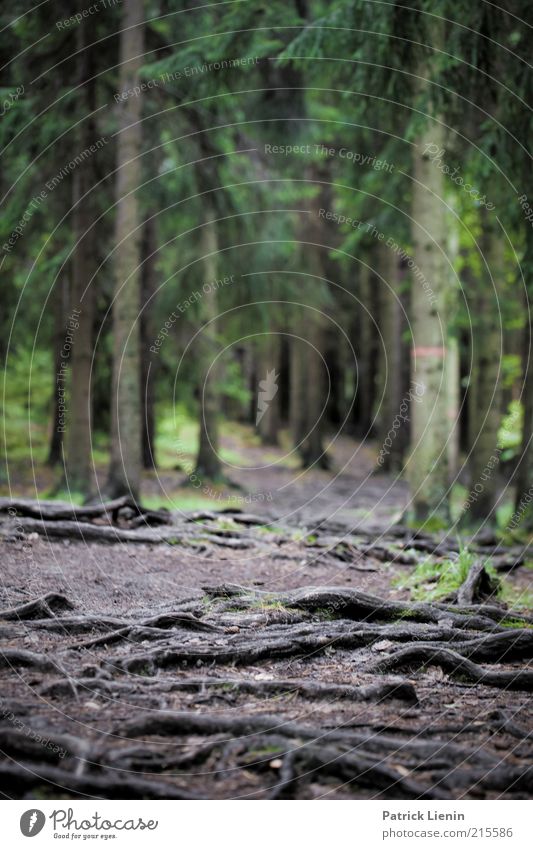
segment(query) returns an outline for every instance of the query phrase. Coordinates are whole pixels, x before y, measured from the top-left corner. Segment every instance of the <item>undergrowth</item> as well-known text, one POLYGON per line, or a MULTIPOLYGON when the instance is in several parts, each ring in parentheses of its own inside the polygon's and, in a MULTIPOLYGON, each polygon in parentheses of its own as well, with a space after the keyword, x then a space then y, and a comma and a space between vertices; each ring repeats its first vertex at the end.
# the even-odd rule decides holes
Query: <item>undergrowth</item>
MULTIPOLYGON (((465 546, 461 546, 458 556, 454 559, 438 562, 427 559, 421 562, 414 570, 407 579, 399 578, 394 581, 394 585, 401 589, 409 589, 414 601, 442 601, 457 591, 467 578, 469 570, 478 557, 465 546)), ((490 562, 486 560, 483 566, 490 576, 498 581, 500 588, 495 595, 498 601, 505 603, 515 611, 533 609, 533 592, 528 590, 515 588, 497 572, 490 562)))
MULTIPOLYGON (((459 589, 466 579, 468 573, 476 558, 474 554, 468 551, 467 547, 461 547, 459 554, 455 560, 450 559, 443 562, 436 562, 428 559, 423 560, 415 569, 407 579, 400 578, 394 582, 401 589, 409 589, 414 600, 419 601, 435 601, 443 599, 459 589)), ((490 565, 484 564, 490 575, 497 574, 490 565)))

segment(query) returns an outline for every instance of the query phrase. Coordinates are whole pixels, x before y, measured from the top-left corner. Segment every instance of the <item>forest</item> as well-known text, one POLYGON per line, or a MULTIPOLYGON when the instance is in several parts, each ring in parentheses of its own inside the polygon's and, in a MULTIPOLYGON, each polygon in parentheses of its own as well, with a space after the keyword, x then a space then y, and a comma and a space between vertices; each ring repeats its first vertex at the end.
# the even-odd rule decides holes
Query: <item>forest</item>
POLYGON ((533 81, 531 61, 533 6, 526 0, 409 0, 221 0, 207 5, 196 0, 46 0, 38 4, 12 0, 0 12, 1 375, 0 550, 0 795, 5 799, 266 799, 418 800, 527 799, 532 797, 533 515, 533 81))

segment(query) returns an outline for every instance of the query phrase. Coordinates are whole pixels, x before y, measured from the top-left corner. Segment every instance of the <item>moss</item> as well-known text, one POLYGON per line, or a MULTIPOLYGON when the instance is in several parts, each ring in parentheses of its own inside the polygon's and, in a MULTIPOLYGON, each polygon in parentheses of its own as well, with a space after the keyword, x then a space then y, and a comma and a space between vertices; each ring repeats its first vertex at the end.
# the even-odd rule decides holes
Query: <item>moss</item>
POLYGON ((533 629, 533 624, 524 621, 518 618, 509 618, 507 617, 498 624, 500 624, 505 627, 515 629, 515 628, 524 629, 524 628, 533 629))
POLYGON ((333 611, 329 608, 317 608, 314 612, 324 619, 329 620, 334 620, 334 615, 333 611))
POLYGON ((529 610, 533 609, 533 592, 529 590, 515 588, 510 585, 509 582, 503 582, 500 598, 514 610, 529 610))
POLYGON ((427 533, 437 533, 440 531, 447 530, 449 526, 449 523, 439 516, 433 515, 431 517, 421 520, 412 519, 408 521, 408 526, 414 529, 423 531, 427 533))
MULTIPOLYGON (((407 580, 397 579, 394 584, 403 589, 409 589, 414 599, 418 601, 434 601, 442 599, 457 591, 466 579, 469 571, 477 557, 462 546, 456 559, 451 559, 441 562, 436 562, 427 558, 418 565, 407 580)), ((488 561, 484 565, 490 576, 496 578, 497 574, 488 561)))
POLYGON ((295 608, 288 607, 281 602, 274 599, 260 599, 252 601, 252 607, 261 609, 262 610, 273 610, 281 612, 285 612, 289 613, 296 612, 295 608))
POLYGON ((271 759, 273 755, 283 754, 284 750, 281 746, 270 745, 260 749, 250 750, 245 757, 248 762, 253 761, 258 761, 266 759, 271 759))
POLYGON ((260 534, 274 534, 279 535, 284 534, 284 529, 278 526, 271 524, 266 524, 263 526, 256 526, 255 531, 260 534))

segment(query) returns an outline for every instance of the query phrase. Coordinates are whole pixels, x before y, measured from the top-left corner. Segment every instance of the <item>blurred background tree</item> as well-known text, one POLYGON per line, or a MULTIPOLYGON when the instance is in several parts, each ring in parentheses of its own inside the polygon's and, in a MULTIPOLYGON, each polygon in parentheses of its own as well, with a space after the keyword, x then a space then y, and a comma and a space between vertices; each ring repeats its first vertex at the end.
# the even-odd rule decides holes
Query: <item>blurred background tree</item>
POLYGON ((2 484, 6 490, 87 499, 102 491, 180 505, 191 504, 190 488, 200 481, 205 502, 213 501, 235 481, 232 469, 254 465, 258 450, 273 464, 336 471, 337 437, 370 445, 380 472, 406 477, 412 490, 406 518, 424 525, 506 523, 516 510, 521 532, 533 530, 533 385, 531 359, 532 200, 530 35, 533 15, 528 3, 516 1, 501 7, 448 0, 436 10, 430 2, 376 4, 360 0, 219 4, 207 8, 171 0, 124 0, 77 19, 70 3, 60 1, 28 12, 20 1, 3 12, 0 45, 3 61, 1 276, 4 303, 0 339, 4 419, 2 484), (267 374, 276 375, 266 413, 258 420, 267 374))

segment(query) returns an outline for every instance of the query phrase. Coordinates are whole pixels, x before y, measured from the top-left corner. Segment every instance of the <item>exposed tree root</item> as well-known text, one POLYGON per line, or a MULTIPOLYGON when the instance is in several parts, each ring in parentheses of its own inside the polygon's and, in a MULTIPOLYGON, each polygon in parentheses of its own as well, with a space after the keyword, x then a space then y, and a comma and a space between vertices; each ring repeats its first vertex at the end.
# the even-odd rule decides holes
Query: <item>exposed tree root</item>
POLYGON ((224 584, 213 587, 204 587, 205 592, 213 598, 243 596, 249 598, 249 603, 253 600, 263 600, 270 603, 276 603, 351 619, 382 622, 404 620, 425 623, 440 623, 445 621, 457 628, 497 631, 501 620, 505 619, 506 611, 493 606, 467 606, 460 609, 445 605, 420 602, 410 603, 390 601, 355 590, 346 588, 306 588, 279 594, 266 593, 231 584, 224 584))
POLYGON ((44 521, 32 518, 21 518, 16 520, 15 535, 35 533, 51 538, 79 539, 89 541, 109 543, 128 542, 146 543, 175 542, 178 538, 178 530, 155 530, 150 528, 138 529, 130 529, 107 525, 96 525, 89 522, 72 520, 44 521))
MULTIPOLYGON (((232 549, 249 549, 260 543, 242 538, 227 538, 219 532, 208 533, 200 529, 195 533, 184 525, 171 525, 157 529, 149 527, 126 528, 113 525, 95 524, 84 521, 72 520, 43 521, 33 518, 17 518, 12 532, 17 538, 26 534, 37 533, 48 538, 63 538, 105 543, 146 543, 151 544, 166 543, 170 544, 195 545, 204 541, 211 544, 232 549)), ((4 526, 4 535, 9 535, 9 526, 4 526)))
POLYGON ((457 592, 457 604, 471 604, 484 601, 489 598, 496 595, 500 587, 500 582, 492 577, 487 571, 482 561, 478 559, 470 568, 466 579, 457 592))
MULTIPOLYGON (((53 593, 0 612, 2 635, 13 641, 0 655, 0 667, 7 694, 0 715, 0 789, 5 795, 22 796, 35 793, 112 798, 194 798, 189 789, 212 795, 212 775, 228 783, 228 794, 276 799, 307 796, 310 781, 326 795, 341 783, 342 793, 375 797, 445 799, 460 795, 525 794, 531 790, 531 773, 526 762, 531 735, 515 709, 523 711, 526 697, 506 697, 506 689, 528 693, 533 689, 533 673, 523 666, 533 655, 533 633, 528 616, 516 616, 498 604, 480 603, 474 577, 452 604, 398 602, 345 587, 309 587, 283 592, 265 592, 231 583, 207 588, 178 600, 173 596, 155 607, 116 615, 111 604, 105 615, 77 609, 65 596, 53 593), (472 688, 456 686, 453 680, 497 690, 484 693, 486 712, 479 716, 472 688), (403 669, 416 670, 410 679, 382 679, 381 674, 403 669), (450 675, 418 676, 417 670, 437 665, 450 675), (37 696, 27 711, 19 697, 29 687, 37 696), (40 647, 38 652, 14 647, 21 638, 40 647), (513 757, 502 762, 503 748, 513 757)), ((80 534, 104 534, 106 541, 168 538, 192 546, 201 538, 208 544, 236 547, 263 546, 261 535, 253 536, 258 517, 240 515, 247 539, 231 527, 201 526, 186 519, 158 530, 146 526, 143 512, 121 501, 115 512, 50 517, 22 516, 17 522, 22 534, 34 523, 63 535, 74 524, 80 534)), ((349 566, 363 556, 357 545, 319 536, 319 544, 301 545, 321 557, 337 545, 336 556, 349 566)), ((218 514, 198 514, 196 519, 219 522, 218 514)))
POLYGON ((62 671, 54 660, 46 655, 33 652, 27 650, 6 648, 0 651, 0 668, 9 668, 17 666, 30 667, 44 671, 62 671))
POLYGON ((34 791, 36 787, 49 787, 55 796, 59 794, 74 798, 133 799, 151 798, 156 799, 178 799, 183 800, 200 798, 184 790, 180 790, 170 782, 155 781, 132 777, 125 777, 113 771, 109 774, 79 775, 54 766, 46 766, 39 762, 28 762, 21 764, 8 761, 0 764, 0 792, 7 798, 20 798, 29 790, 34 791))
MULTIPOLYGON (((180 690, 202 692, 211 689, 239 693, 249 693, 257 697, 297 694, 311 700, 347 700, 357 702, 369 701, 374 702, 395 699, 410 704, 416 704, 418 700, 414 686, 410 682, 400 679, 358 687, 347 685, 327 684, 296 679, 257 680, 241 678, 187 678, 170 683, 148 682, 149 690, 159 693, 174 692, 180 690)), ((131 693, 138 685, 105 679, 83 678, 74 680, 76 687, 90 692, 94 691, 118 695, 124 692, 131 693)), ((49 696, 63 696, 69 694, 69 684, 62 679, 50 683, 40 690, 41 694, 49 696)))
POLYGON ((491 663, 499 663, 514 660, 524 660, 533 657, 533 631, 529 629, 506 629, 506 631, 488 635, 458 643, 454 645, 454 650, 465 656, 477 661, 483 661, 491 663))
POLYGON ((80 506, 66 502, 0 498, 0 513, 8 513, 12 516, 24 517, 41 520, 43 522, 57 522, 63 520, 78 522, 82 520, 106 519, 111 522, 115 522, 122 516, 130 520, 132 525, 143 524, 166 524, 172 522, 171 513, 167 510, 146 510, 142 508, 129 496, 124 496, 110 501, 80 506))
POLYGON ((0 610, 0 620, 8 621, 13 620, 19 620, 38 619, 39 617, 50 618, 54 617, 57 612, 74 609, 74 604, 64 596, 60 594, 52 592, 33 600, 11 608, 0 610))
POLYGON ((451 649, 418 644, 401 650, 379 661, 374 667, 375 671, 385 672, 428 665, 439 666, 453 677, 471 683, 529 692, 533 691, 533 670, 519 670, 499 671, 484 669, 451 649))
MULTIPOLYGON (((448 798, 447 791, 429 788, 406 778, 406 774, 428 770, 443 778, 461 763, 466 782, 471 768, 478 764, 485 774, 498 769, 499 759, 475 748, 470 750, 453 743, 439 742, 418 738, 407 741, 392 735, 354 732, 346 726, 329 730, 310 727, 296 722, 284 722, 274 716, 233 717, 220 715, 203 715, 177 712, 169 715, 149 716, 129 724, 120 731, 130 737, 160 737, 196 735, 226 735, 225 739, 233 741, 243 738, 253 750, 251 739, 261 734, 261 742, 256 744, 259 751, 270 743, 271 735, 295 741, 288 750, 294 753, 293 766, 334 775, 350 782, 366 784, 405 798, 448 798), (393 766, 389 759, 393 760, 398 766, 393 766)), ((225 741, 219 739, 218 746, 225 741)))
POLYGON ((216 633, 223 632, 224 629, 210 623, 204 622, 189 612, 178 612, 158 615, 136 625, 127 624, 120 628, 95 638, 70 646, 74 649, 91 648, 103 645, 108 645, 123 640, 138 642, 145 640, 155 640, 168 637, 168 629, 175 627, 216 633))

